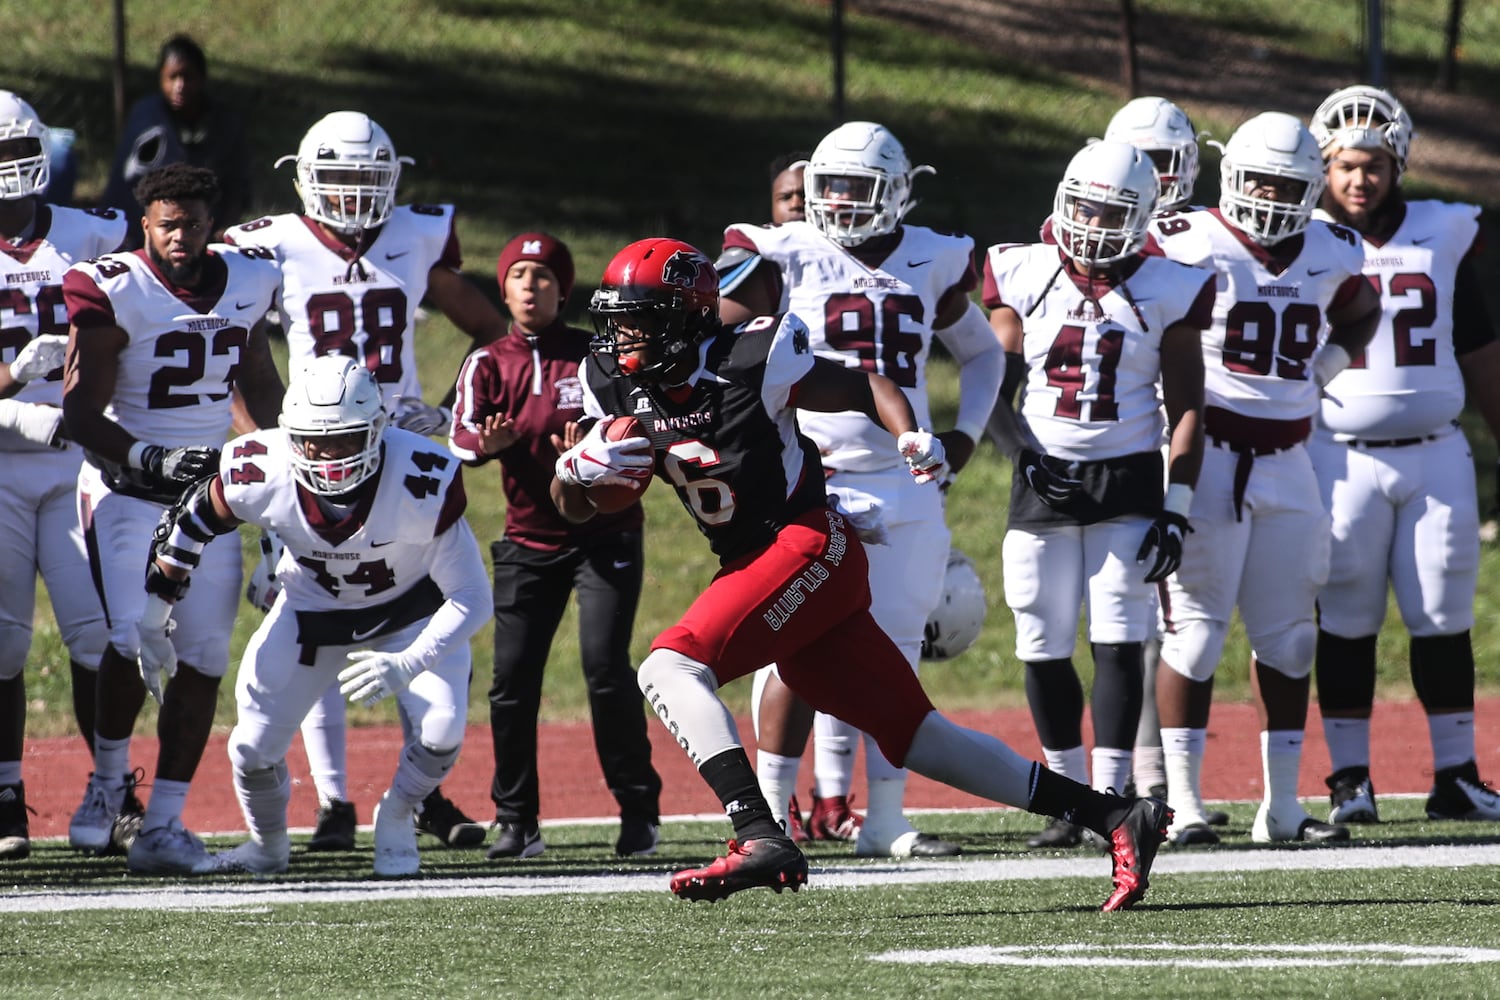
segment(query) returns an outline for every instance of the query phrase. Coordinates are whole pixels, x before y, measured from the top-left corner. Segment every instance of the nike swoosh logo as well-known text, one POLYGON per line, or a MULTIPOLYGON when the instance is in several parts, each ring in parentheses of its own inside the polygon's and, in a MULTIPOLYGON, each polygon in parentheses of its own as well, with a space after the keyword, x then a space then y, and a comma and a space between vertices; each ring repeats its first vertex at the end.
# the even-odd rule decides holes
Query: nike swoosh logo
POLYGON ((385 259, 389 261, 397 259, 405 256, 411 251, 402 251, 395 253, 385 253, 385 259))
POLYGON ((906 267, 913 268, 920 267, 925 265, 931 263, 931 259, 925 259, 927 260, 913 261, 906 261, 906 267))
POLYGON ((1431 241, 1435 237, 1429 236, 1421 238, 1415 238, 1411 241, 1414 246, 1421 246, 1431 241))
POLYGON ((235 309, 239 310, 248 308, 254 304, 253 299, 252 302, 246 303, 235 303, 235 309))
POLYGON ((613 561, 613 567, 617 570, 624 569, 630 567, 633 563, 629 560, 622 561, 613 561))
POLYGON ((394 543, 395 540, 387 540, 376 542, 372 541, 370 544, 370 548, 386 546, 394 543))
POLYGON ((376 634, 389 623, 389 619, 384 619, 375 626, 363 632, 355 632, 351 633, 351 639, 355 642, 362 641, 371 637, 376 634))
POLYGON ((837 755, 847 756, 852 754, 852 749, 836 749, 832 751, 837 755))
POLYGON ((1309 269, 1308 272, 1309 277, 1317 276, 1327 272, 1330 268, 1324 268, 1322 269, 1309 269))

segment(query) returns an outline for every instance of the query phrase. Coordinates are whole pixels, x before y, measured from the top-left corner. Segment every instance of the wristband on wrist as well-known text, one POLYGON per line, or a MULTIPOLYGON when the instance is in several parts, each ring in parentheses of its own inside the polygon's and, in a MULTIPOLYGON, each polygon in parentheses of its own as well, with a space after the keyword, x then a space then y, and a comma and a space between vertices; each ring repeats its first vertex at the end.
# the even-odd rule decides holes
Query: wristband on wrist
POLYGON ((142 441, 136 441, 130 448, 127 457, 127 465, 132 468, 139 470, 144 470, 144 456, 147 450, 152 446, 147 443, 142 441))
POLYGON ((1163 503, 1164 512, 1174 513, 1185 518, 1188 517, 1194 493, 1193 488, 1182 483, 1171 483, 1167 488, 1163 503))

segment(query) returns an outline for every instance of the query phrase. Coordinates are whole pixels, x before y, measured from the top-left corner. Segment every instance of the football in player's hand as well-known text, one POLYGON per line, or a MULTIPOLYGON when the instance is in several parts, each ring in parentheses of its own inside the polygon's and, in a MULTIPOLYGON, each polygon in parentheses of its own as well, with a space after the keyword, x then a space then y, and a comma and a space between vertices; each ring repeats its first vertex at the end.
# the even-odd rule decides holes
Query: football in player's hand
MULTIPOLYGON (((633 481, 631 485, 595 485, 587 488, 586 497, 599 513, 609 514, 623 511, 640 500, 652 478, 648 475, 633 481)), ((646 438, 645 428, 632 416, 623 416, 615 419, 605 428, 604 435, 607 440, 616 441, 637 437, 646 438)))

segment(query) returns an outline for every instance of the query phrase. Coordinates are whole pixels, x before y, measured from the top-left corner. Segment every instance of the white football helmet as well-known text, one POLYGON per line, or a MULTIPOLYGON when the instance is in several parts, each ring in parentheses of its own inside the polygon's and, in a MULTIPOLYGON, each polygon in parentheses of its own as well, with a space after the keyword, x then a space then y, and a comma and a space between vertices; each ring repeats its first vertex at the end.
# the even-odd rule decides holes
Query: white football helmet
POLYGON ((1145 243, 1147 228, 1156 205, 1158 186, 1156 171, 1145 152, 1127 143, 1107 139, 1087 145, 1072 158, 1056 191, 1051 222, 1060 249, 1086 269, 1111 264, 1137 253, 1145 243))
POLYGON ((0 90, 0 197, 0 200, 17 200, 41 193, 46 189, 50 178, 49 155, 49 134, 32 107, 24 100, 12 92, 0 90))
POLYGON ((1312 133, 1297 118, 1281 112, 1265 112, 1240 125, 1226 144, 1212 143, 1222 149, 1220 210, 1227 219, 1261 245, 1271 245, 1304 232, 1326 184, 1321 155, 1312 133), (1259 180, 1286 186, 1282 199, 1251 194, 1259 180))
POLYGON ((807 219, 826 236, 841 245, 852 246, 894 231, 915 203, 910 200, 913 177, 923 173, 936 173, 933 167, 925 165, 912 168, 902 145, 888 129, 876 123, 859 121, 844 123, 822 139, 806 165, 804 179, 807 219))
POLYGON ((1103 139, 1128 143, 1146 153, 1156 169, 1161 189, 1157 210, 1179 210, 1188 206, 1199 171, 1199 152, 1197 131, 1186 113, 1176 104, 1162 97, 1135 98, 1117 111, 1107 126, 1103 139))
POLYGON ((314 493, 326 496, 345 495, 375 474, 379 470, 381 441, 388 419, 374 375, 358 361, 338 355, 326 355, 313 358, 291 381, 278 422, 288 435, 292 468, 297 480, 314 493), (346 456, 335 458, 309 457, 306 446, 312 441, 362 433, 357 449, 346 456))
POLYGON ((971 560, 958 549, 950 549, 945 571, 943 597, 931 613, 925 626, 920 658, 928 660, 946 660, 955 657, 969 648, 978 638, 986 613, 986 595, 984 587, 971 560))
POLYGON ((304 136, 295 155, 280 157, 275 166, 294 159, 297 173, 296 185, 306 216, 346 233, 377 227, 387 220, 393 210, 401 164, 414 162, 408 157, 398 157, 391 141, 384 129, 362 112, 342 111, 328 114, 312 126, 304 136))
POLYGON ((1319 105, 1310 124, 1310 129, 1324 156, 1328 156, 1334 148, 1369 150, 1383 150, 1391 155, 1397 164, 1397 178, 1405 171, 1411 140, 1415 133, 1413 122, 1403 105, 1386 90, 1366 85, 1354 85, 1334 92, 1319 105))

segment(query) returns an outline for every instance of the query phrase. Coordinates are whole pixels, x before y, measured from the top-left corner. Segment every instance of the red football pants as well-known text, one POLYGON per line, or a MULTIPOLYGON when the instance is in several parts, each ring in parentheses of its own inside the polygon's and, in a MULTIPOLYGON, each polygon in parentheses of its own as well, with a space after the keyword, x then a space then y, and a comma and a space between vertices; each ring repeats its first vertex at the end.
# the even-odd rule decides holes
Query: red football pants
POLYGON ((668 648, 710 666, 721 685, 774 661, 784 682, 815 709, 829 713, 874 736, 883 754, 898 766, 904 761, 915 731, 933 707, 902 653, 871 618, 867 556, 843 516, 831 509, 818 508, 803 515, 782 530, 767 548, 725 566, 676 624, 656 637, 652 648, 668 648))

